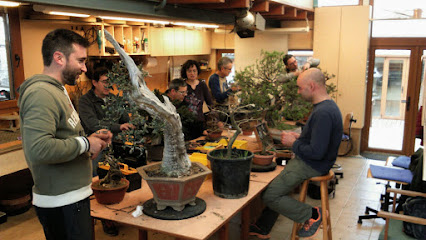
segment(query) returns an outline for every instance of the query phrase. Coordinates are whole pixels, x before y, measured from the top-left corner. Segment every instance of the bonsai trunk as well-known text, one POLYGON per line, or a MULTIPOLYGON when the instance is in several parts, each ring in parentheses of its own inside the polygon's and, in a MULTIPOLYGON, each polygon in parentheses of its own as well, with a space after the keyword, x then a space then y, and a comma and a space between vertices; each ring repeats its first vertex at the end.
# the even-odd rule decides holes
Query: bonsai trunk
POLYGON ((165 95, 163 104, 147 86, 142 73, 136 65, 131 57, 129 57, 110 34, 107 30, 104 30, 106 39, 111 42, 114 47, 127 67, 132 84, 136 88, 130 96, 133 101, 142 109, 148 112, 152 116, 161 119, 165 122, 164 139, 164 151, 163 156, 162 171, 168 175, 177 177, 186 175, 190 172, 191 163, 186 153, 186 150, 180 117, 174 106, 165 95))

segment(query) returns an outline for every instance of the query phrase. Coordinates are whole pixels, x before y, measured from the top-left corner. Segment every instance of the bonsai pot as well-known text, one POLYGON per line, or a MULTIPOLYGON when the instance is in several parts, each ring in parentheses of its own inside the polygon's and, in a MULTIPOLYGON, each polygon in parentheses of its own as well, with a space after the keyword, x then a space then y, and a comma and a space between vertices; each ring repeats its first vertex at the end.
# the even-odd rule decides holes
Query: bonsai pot
POLYGON ((222 132, 222 130, 210 131, 208 129, 207 133, 208 132, 207 138, 211 140, 215 140, 219 139, 222 135, 223 130, 222 132))
POLYGON ((146 180, 153 194, 154 200, 157 206, 157 210, 164 210, 168 205, 177 211, 182 211, 185 207, 186 204, 195 205, 196 196, 206 176, 212 171, 202 164, 197 162, 191 162, 203 170, 192 175, 178 178, 167 177, 149 176, 147 172, 161 168, 161 162, 160 162, 145 166, 140 169, 141 171, 142 178, 146 180))
POLYGON ((261 151, 257 151, 252 153, 254 154, 253 158, 253 164, 264 166, 270 165, 272 162, 275 156, 275 153, 270 151, 266 151, 267 155, 260 155, 261 151))
POLYGON ((253 129, 244 129, 242 130, 243 134, 243 135, 248 136, 252 135, 253 133, 253 129))
POLYGON ((223 157, 226 153, 227 149, 220 149, 209 152, 207 156, 211 163, 214 194, 220 197, 230 199, 235 199, 245 197, 248 193, 250 176, 253 153, 247 150, 237 149, 233 149, 233 152, 242 157, 228 159, 223 157))
POLYGON ((107 205, 109 204, 113 204, 121 202, 123 199, 127 189, 129 186, 129 181, 124 178, 122 178, 118 187, 110 188, 106 188, 102 186, 100 186, 100 180, 93 182, 91 187, 94 193, 96 199, 98 203, 107 205))

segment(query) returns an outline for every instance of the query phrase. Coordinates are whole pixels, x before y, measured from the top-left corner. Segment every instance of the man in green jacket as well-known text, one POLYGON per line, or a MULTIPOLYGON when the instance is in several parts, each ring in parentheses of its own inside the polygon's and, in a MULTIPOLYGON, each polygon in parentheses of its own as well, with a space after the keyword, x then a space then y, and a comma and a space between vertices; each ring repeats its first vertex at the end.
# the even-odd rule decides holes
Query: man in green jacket
POLYGON ((94 157, 111 142, 112 133, 103 129, 86 138, 79 117, 72 104, 65 88, 65 84, 74 85, 80 74, 87 70, 85 65, 89 43, 82 37, 73 31, 62 29, 57 29, 47 34, 43 41, 42 51, 44 66, 43 73, 33 76, 25 81, 18 90, 20 95, 18 103, 20 109, 21 127, 21 132, 25 157, 34 181, 33 194, 33 203, 47 239, 78 239, 83 240, 92 238, 92 232, 89 197, 92 193, 91 186, 91 164, 89 153, 94 157))

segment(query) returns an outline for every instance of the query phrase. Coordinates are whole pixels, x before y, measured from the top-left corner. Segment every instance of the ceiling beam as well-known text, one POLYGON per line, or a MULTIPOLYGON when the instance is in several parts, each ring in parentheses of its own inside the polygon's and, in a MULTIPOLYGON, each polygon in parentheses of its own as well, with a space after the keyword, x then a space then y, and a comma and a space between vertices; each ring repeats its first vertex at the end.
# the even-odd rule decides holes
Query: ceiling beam
POLYGON ((217 3, 223 3, 226 1, 224 0, 167 0, 167 4, 200 4, 217 3))
POLYGON ((218 3, 206 4, 202 4, 190 5, 196 8, 218 9, 223 9, 242 8, 250 8, 250 0, 226 0, 225 3, 218 3))
POLYGON ((263 16, 280 15, 284 15, 285 9, 284 5, 273 5, 275 6, 270 6, 270 11, 262 14, 263 16))
MULTIPOLYGON (((288 17, 284 15, 282 16, 269 16, 261 15, 265 17, 265 19, 272 20, 282 20, 280 21, 285 20, 305 20, 304 16, 303 18, 299 17, 288 17)), ((308 14, 307 17, 307 19, 311 21, 314 20, 314 14, 308 14)))
POLYGON ((179 20, 189 20, 207 22, 221 24, 228 24, 234 21, 234 14, 214 11, 206 9, 196 9, 184 6, 168 5, 161 9, 155 10, 154 8, 160 3, 156 2, 146 1, 124 0, 116 1, 118 0, 71 0, 73 1, 65 0, 24 0, 20 2, 23 2, 37 4, 45 4, 66 7, 73 7, 79 9, 88 9, 91 11, 107 11, 119 14, 134 15, 129 17, 148 17, 172 20, 178 19, 179 20))
POLYGON ((304 19, 307 18, 308 14, 308 12, 304 10, 297 10, 297 16, 295 17, 300 18, 304 19))
POLYGON ((295 8, 289 7, 285 7, 285 12, 284 16, 287 17, 297 17, 297 9, 295 8))
POLYGON ((270 3, 269 1, 255 1, 251 9, 249 10, 252 12, 258 12, 262 13, 263 12, 267 12, 269 11, 269 7, 270 3))

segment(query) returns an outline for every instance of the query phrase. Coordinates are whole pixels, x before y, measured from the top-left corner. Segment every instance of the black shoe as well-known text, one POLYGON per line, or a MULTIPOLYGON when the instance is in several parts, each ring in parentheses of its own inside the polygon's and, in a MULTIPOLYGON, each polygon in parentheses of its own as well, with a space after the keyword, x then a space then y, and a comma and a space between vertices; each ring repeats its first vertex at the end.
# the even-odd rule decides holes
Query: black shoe
POLYGON ((107 234, 113 236, 117 236, 119 232, 117 227, 115 223, 115 222, 108 220, 101 220, 102 225, 103 227, 103 231, 107 234))
POLYGON ((251 224, 249 230, 249 235, 251 236, 255 236, 259 238, 259 239, 263 239, 266 240, 270 239, 270 235, 266 232, 264 231, 256 225, 255 224, 251 224))

